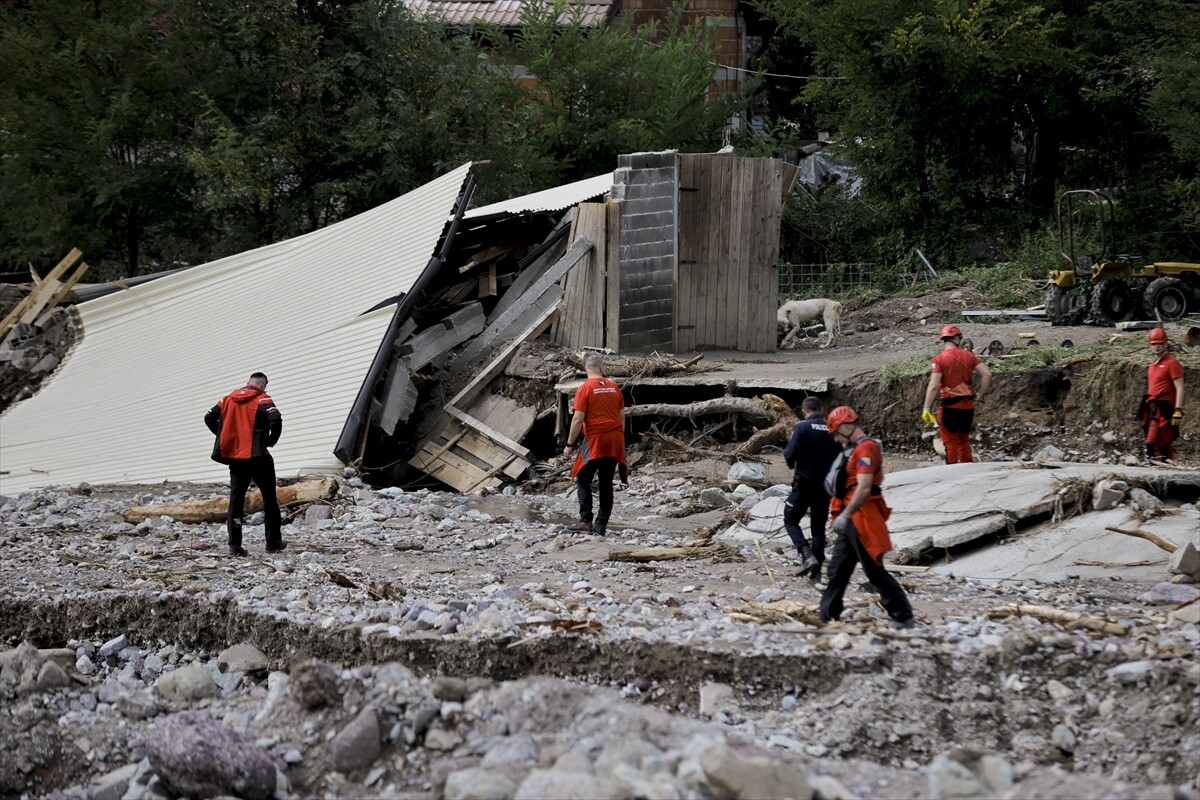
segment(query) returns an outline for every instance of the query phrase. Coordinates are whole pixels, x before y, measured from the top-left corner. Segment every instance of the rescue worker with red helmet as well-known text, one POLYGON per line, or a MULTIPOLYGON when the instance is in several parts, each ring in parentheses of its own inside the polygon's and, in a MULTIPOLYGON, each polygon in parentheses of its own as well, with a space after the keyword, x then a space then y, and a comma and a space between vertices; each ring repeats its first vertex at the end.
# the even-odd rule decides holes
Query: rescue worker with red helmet
POLYGON ((910 628, 915 623, 912 607, 902 587, 883 566, 882 556, 892 549, 887 520, 891 513, 882 496, 883 469, 881 449, 877 441, 867 436, 859 425, 859 415, 847 405, 832 410, 827 419, 828 430, 845 449, 831 468, 826 485, 831 496, 832 530, 837 536, 828 567, 828 582, 820 602, 820 620, 826 622, 839 619, 843 610, 843 598, 856 564, 861 564, 866 577, 879 591, 893 628, 910 628))
POLYGON ((933 359, 930 377, 926 390, 921 418, 924 422, 938 425, 941 438, 945 448, 945 459, 948 464, 972 462, 973 456, 969 437, 973 423, 975 402, 987 392, 993 374, 975 353, 961 347, 962 333, 956 325, 945 325, 939 335, 944 349, 933 359), (936 418, 932 411, 935 398, 941 396, 936 418), (977 374, 980 378, 978 390, 973 388, 973 379, 977 374))
POLYGON ((1153 460, 1174 460, 1175 454, 1173 443, 1178 436, 1183 416, 1182 406, 1184 399, 1184 374, 1182 364, 1168 351, 1169 341, 1165 329, 1159 327, 1151 330, 1148 335, 1148 344, 1155 356, 1147 371, 1147 390, 1138 409, 1138 415, 1145 433, 1147 456, 1153 460))

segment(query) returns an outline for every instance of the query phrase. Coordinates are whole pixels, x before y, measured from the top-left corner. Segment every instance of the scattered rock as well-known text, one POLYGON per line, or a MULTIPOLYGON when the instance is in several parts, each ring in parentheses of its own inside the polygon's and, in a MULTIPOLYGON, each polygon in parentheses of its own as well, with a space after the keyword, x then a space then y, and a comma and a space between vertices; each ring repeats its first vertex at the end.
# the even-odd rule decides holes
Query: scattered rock
POLYGON ((1011 766, 998 755, 972 749, 959 748, 940 755, 931 763, 927 771, 930 800, 971 800, 975 798, 986 799, 1004 797, 1012 786, 1013 774, 1011 766))
POLYGON ((813 794, 804 774, 789 764, 762 756, 742 757, 725 745, 716 745, 705 751, 700 761, 701 768, 709 783, 719 796, 737 798, 741 800, 809 800, 813 794))
POLYGON ((236 672, 260 676, 264 676, 269 668, 267 657, 253 644, 243 642, 228 648, 221 652, 218 657, 218 665, 221 672, 226 673, 236 672))
POLYGON ((231 795, 250 800, 270 800, 276 791, 276 768, 270 756, 250 739, 201 712, 183 712, 166 717, 155 725, 155 735, 146 741, 146 752, 152 769, 174 791, 188 796, 201 797, 231 795))
POLYGON ((363 769, 375 761, 381 751, 381 734, 377 715, 373 709, 368 708, 361 712, 344 728, 338 733, 331 743, 330 750, 332 766, 335 770, 345 773, 363 769))
POLYGON ((313 660, 296 665, 290 676, 289 687, 292 696, 305 710, 314 710, 340 703, 342 695, 337 669, 325 662, 313 660))
POLYGON ((166 699, 176 701, 193 701, 218 695, 220 691, 207 669, 198 664, 191 664, 182 668, 166 673, 157 679, 155 687, 160 695, 166 699))
POLYGON ((1196 579, 1200 579, 1200 550, 1194 542, 1190 541, 1177 548, 1171 555, 1169 561, 1169 569, 1172 574, 1186 575, 1196 579))

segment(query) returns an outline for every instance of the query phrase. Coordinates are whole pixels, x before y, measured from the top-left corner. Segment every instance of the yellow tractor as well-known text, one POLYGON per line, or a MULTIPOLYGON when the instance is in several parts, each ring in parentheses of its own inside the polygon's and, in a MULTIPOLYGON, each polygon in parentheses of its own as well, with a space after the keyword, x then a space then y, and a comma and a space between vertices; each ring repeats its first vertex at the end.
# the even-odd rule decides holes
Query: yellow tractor
POLYGON ((1181 318, 1190 311, 1200 309, 1200 264, 1177 262, 1147 262, 1138 256, 1117 254, 1113 201, 1109 194, 1095 190, 1071 190, 1061 194, 1057 209, 1060 254, 1066 262, 1065 268, 1050 271, 1045 307, 1047 317, 1055 326, 1088 323, 1110 325, 1130 318, 1168 321, 1181 318), (1096 227, 1086 243, 1099 252, 1095 255, 1078 255, 1075 226, 1076 217, 1089 205, 1096 216, 1096 227))

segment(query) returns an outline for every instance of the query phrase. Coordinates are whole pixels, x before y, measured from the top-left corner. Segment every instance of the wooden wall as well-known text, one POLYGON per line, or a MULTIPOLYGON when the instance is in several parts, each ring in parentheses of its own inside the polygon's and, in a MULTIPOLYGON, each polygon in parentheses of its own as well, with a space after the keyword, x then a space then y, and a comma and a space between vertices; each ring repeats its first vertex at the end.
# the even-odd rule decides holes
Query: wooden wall
POLYGON ((679 254, 677 270, 675 351, 680 353, 708 349, 724 349, 751 352, 767 352, 776 350, 776 314, 778 303, 778 251, 782 206, 793 172, 779 159, 754 159, 718 154, 680 154, 679 199, 679 254))
POLYGON ((612 200, 605 203, 580 203, 568 238, 571 243, 579 236, 586 236, 595 246, 564 278, 565 312, 551 331, 551 338, 558 345, 571 348, 588 346, 618 348, 619 312, 619 270, 617 242, 618 226, 618 204, 612 200))

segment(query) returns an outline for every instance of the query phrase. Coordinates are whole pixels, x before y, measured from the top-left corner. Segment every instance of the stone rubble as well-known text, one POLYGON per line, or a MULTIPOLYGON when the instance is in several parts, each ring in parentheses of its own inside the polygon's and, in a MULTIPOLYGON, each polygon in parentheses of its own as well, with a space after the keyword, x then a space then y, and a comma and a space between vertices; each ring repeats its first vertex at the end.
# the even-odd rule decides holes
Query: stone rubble
MULTIPOLYGON (((331 504, 308 507, 285 527, 286 554, 264 554, 260 514, 246 528, 249 560, 225 556, 223 524, 182 524, 162 516, 129 526, 120 512, 133 502, 170 502, 211 495, 209 486, 49 488, 0 500, 0 631, 0 729, 13 746, 0 749, 0 796, 170 798, 181 796, 519 798, 530 797, 993 797, 1199 797, 1194 757, 1200 750, 1200 626, 1186 615, 1200 589, 1183 583, 1142 586, 1123 581, 1012 582, 901 572, 922 624, 909 633, 892 633, 868 586, 856 575, 841 625, 819 630, 800 623, 761 624, 728 616, 750 602, 817 601, 817 588, 799 576, 785 535, 776 530, 763 548, 740 544, 741 560, 711 558, 643 563, 606 560, 610 549, 677 545, 737 513, 727 494, 712 491, 725 475, 665 478, 641 474, 619 497, 607 538, 566 531, 575 514, 573 491, 527 496, 518 488, 481 499, 428 491, 372 490, 350 475, 331 504), (1023 615, 992 619, 988 610, 1011 603, 1044 605, 1133 626, 1128 636, 1067 629, 1023 615), (683 519, 658 513, 686 502, 714 509, 683 519)), ((731 495, 753 508, 780 495, 741 485, 731 495)))

